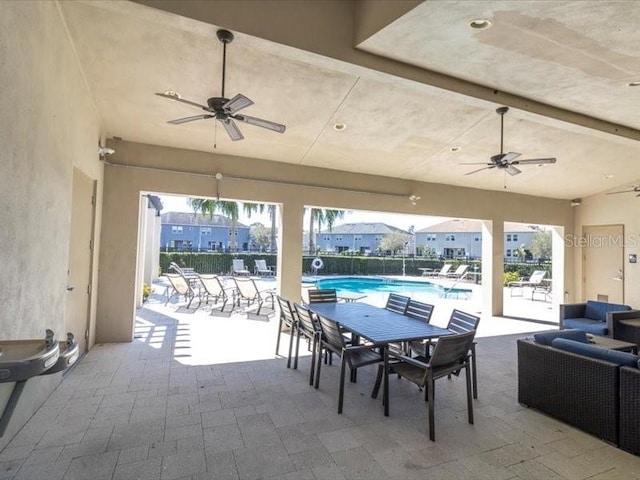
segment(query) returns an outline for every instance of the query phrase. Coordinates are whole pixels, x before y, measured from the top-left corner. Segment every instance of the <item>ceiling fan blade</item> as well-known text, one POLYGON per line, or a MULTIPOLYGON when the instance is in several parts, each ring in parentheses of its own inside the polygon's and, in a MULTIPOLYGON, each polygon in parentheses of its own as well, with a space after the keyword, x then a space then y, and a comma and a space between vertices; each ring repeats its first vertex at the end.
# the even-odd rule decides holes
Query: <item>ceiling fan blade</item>
POLYGON ((233 114, 237 112, 242 109, 254 104, 254 102, 242 94, 238 94, 231 99, 222 106, 223 110, 228 113, 233 114))
POLYGON ((230 117, 226 119, 220 120, 232 141, 236 141, 244 139, 244 137, 240 131, 236 124, 230 117))
POLYGON ((191 116, 169 121, 167 123, 176 125, 198 120, 213 118, 216 116, 214 115, 205 114, 203 115, 191 116))
POLYGON ((174 95, 171 95, 163 93, 156 93, 156 95, 175 101, 198 107, 205 110, 209 110, 209 108, 203 105, 187 100, 181 98, 174 95))
POLYGON ((520 156, 522 154, 515 152, 507 152, 502 158, 499 163, 505 164, 510 163, 516 158, 520 156))
POLYGON ((243 115, 236 115, 232 118, 256 126, 268 129, 280 133, 284 133, 287 126, 259 118, 243 115))
POLYGON ((505 167, 506 172, 511 175, 513 176, 521 173, 521 170, 520 170, 515 167, 511 165, 509 165, 505 167))
POLYGON ((513 162, 511 162, 512 165, 533 164, 551 164, 556 163, 556 158, 540 158, 536 159, 529 159, 517 160, 513 162))
POLYGON ((632 189, 633 190, 629 190, 613 192, 606 193, 606 195, 611 195, 616 194, 627 193, 636 192, 636 190, 632 189))
POLYGON ((494 166, 494 164, 485 162, 472 162, 468 163, 464 162, 462 163, 458 163, 458 165, 481 165, 494 166))
POLYGON ((464 174, 466 175, 470 175, 484 170, 489 169, 495 168, 495 165, 490 165, 492 166, 488 166, 469 172, 464 174))

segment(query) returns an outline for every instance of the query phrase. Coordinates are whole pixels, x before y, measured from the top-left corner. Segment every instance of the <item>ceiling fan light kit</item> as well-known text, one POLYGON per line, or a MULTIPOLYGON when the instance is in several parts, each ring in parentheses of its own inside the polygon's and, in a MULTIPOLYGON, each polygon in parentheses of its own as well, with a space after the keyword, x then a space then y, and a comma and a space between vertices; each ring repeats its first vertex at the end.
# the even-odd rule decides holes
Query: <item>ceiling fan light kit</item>
POLYGON ((231 99, 225 98, 226 54, 226 48, 235 38, 229 30, 219 29, 216 34, 218 39, 223 45, 221 96, 207 99, 206 106, 199 103, 183 99, 176 91, 166 91, 155 95, 202 109, 208 113, 168 121, 167 123, 177 125, 199 120, 214 119, 221 123, 232 141, 237 141, 245 138, 234 121, 238 121, 274 131, 280 133, 284 133, 286 129, 285 125, 251 116, 238 114, 239 111, 254 104, 254 102, 242 94, 238 94, 231 99))
POLYGON ((556 162, 555 158, 517 159, 522 154, 515 152, 510 152, 504 153, 504 115, 509 111, 509 107, 503 106, 496 109, 496 113, 500 116, 501 121, 500 132, 500 153, 490 157, 490 162, 486 163, 485 162, 463 163, 460 165, 485 165, 485 166, 467 173, 464 175, 470 175, 484 170, 497 168, 513 176, 521 173, 521 170, 514 165, 521 165, 536 164, 540 166, 547 164, 552 164, 556 162))

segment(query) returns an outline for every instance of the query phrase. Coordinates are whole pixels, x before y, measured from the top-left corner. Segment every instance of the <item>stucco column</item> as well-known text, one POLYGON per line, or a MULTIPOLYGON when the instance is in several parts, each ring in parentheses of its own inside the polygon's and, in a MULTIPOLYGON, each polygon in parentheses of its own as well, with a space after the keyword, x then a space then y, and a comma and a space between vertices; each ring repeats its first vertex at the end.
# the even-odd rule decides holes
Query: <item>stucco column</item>
POLYGON ((568 292, 565 300, 565 275, 567 275, 567 270, 565 264, 565 260, 568 256, 567 247, 565 247, 564 235, 565 229, 561 226, 555 226, 551 228, 552 240, 552 303, 555 310, 559 304, 564 303, 568 301, 568 292))
POLYGON ((302 269, 303 235, 304 204, 295 201, 285 202, 279 207, 278 230, 278 253, 277 267, 278 289, 283 297, 292 302, 299 302, 301 297, 301 275, 302 269))
POLYGON ((501 221, 482 221, 482 284, 483 306, 482 310, 483 314, 489 314, 495 316, 499 316, 503 314, 503 297, 504 249, 504 223, 501 221))

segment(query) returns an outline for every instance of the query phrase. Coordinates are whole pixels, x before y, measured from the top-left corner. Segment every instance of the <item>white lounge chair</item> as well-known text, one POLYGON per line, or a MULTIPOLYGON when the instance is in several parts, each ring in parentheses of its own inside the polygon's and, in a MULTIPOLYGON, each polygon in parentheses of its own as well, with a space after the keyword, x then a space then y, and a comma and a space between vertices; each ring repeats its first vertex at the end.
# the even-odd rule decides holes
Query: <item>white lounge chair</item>
POLYGON ((506 285, 510 290, 510 296, 523 296, 523 291, 524 287, 532 287, 534 288, 542 285, 543 280, 546 275, 546 271, 536 270, 530 276, 528 280, 511 281, 506 285), (514 288, 520 288, 520 295, 514 295, 514 288))
POLYGON ((423 276, 434 277, 446 277, 449 271, 452 267, 452 265, 450 264, 444 264, 440 271, 426 272, 423 273, 423 276))
POLYGON ((468 265, 460 264, 454 272, 450 273, 447 274, 447 278, 455 279, 457 280, 462 279, 467 272, 467 271, 469 267, 468 265))
POLYGON ((254 274, 260 276, 273 276, 274 274, 273 267, 266 265, 266 260, 262 259, 256 259, 255 262, 254 274))
POLYGON ((264 290, 259 290, 255 282, 252 278, 240 278, 232 277, 237 287, 237 294, 238 306, 240 306, 241 301, 244 300, 247 302, 247 308, 246 312, 250 313, 250 308, 253 303, 253 308, 257 309, 256 315, 259 315, 263 304, 266 301, 270 301, 272 309, 274 308, 274 296, 276 291, 275 288, 264 290))
POLYGON ((233 259, 232 262, 232 272, 235 277, 235 275, 242 276, 250 276, 250 271, 245 267, 244 260, 240 259, 233 259))

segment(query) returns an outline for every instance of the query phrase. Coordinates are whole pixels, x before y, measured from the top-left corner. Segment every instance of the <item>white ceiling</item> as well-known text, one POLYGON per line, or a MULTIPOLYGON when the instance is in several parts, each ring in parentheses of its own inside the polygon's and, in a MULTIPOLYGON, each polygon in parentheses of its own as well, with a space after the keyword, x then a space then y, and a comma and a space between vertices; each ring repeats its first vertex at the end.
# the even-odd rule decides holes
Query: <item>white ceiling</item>
MULTIPOLYGON (((474 167, 459 163, 486 161, 500 150, 498 104, 358 67, 235 32, 236 38, 227 48, 227 98, 241 92, 256 103, 241 113, 284 123, 288 129, 284 135, 239 123, 246 140, 232 143, 219 123, 209 120, 170 126, 168 120, 202 113, 198 109, 153 95, 170 89, 199 104, 220 93, 222 45, 214 38, 217 27, 129 2, 60 2, 59 4, 107 135, 140 142, 206 151, 222 153, 290 163, 484 189, 503 190, 505 179, 503 171, 489 170, 466 176, 474 167), (348 125, 340 133, 332 128, 337 121, 348 125)), ((357 46, 360 50, 534 100, 546 104, 640 130, 640 87, 627 87, 627 83, 640 80, 640 2, 615 1, 551 2, 518 1, 500 2, 424 2, 357 46), (480 17, 492 19, 492 29, 470 30, 468 20, 480 17)), ((556 165, 522 167, 523 173, 505 180, 508 191, 564 199, 584 197, 640 179, 640 142, 512 108, 505 118, 505 151, 522 152, 522 158, 557 157, 556 165)))

